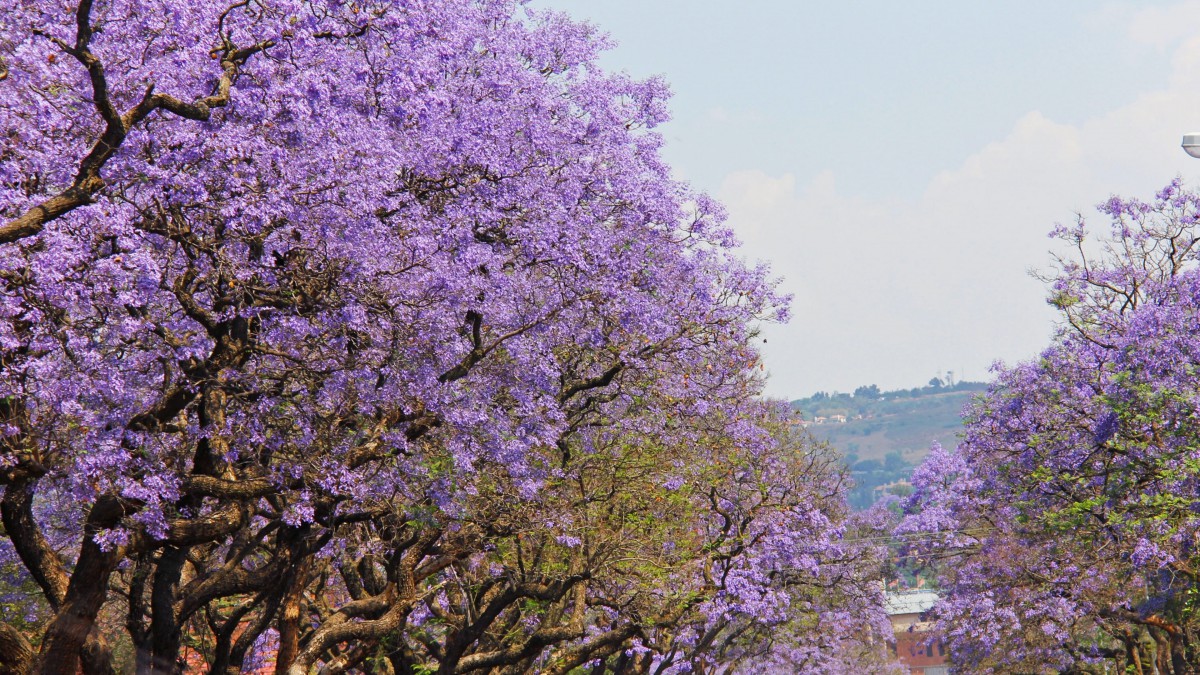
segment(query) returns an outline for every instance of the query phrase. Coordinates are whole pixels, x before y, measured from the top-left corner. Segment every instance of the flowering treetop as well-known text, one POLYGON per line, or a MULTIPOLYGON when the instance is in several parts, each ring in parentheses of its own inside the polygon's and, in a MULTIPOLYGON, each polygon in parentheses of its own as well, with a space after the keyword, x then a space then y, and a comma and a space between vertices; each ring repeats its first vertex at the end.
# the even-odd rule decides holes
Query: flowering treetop
POLYGON ((669 653, 743 655, 727 625, 760 626, 816 615, 832 628, 820 646, 788 644, 812 668, 877 607, 877 595, 854 576, 853 611, 834 610, 835 595, 812 592, 790 612, 781 609, 790 589, 840 587, 838 570, 872 553, 843 543, 840 475, 827 461, 798 462, 759 402, 755 324, 787 317, 767 270, 740 262, 719 206, 669 176, 653 128, 666 119, 666 85, 601 71, 594 60, 607 41, 588 26, 504 0, 422 2, 86 0, 22 3, 0 21, 0 477, 5 560, 18 562, 47 614, 38 654, 19 657, 44 672, 109 672, 114 637, 96 623, 117 604, 140 669, 178 672, 183 639, 203 641, 212 672, 236 672, 270 641, 279 672, 343 671, 388 658, 394 670, 523 669, 622 656, 663 665, 669 653), (652 533, 684 533, 651 555, 652 533), (621 556, 632 551, 659 567, 653 575, 621 556), (678 509, 666 512, 654 496, 677 499, 678 509), (771 486, 810 484, 811 493, 771 486))

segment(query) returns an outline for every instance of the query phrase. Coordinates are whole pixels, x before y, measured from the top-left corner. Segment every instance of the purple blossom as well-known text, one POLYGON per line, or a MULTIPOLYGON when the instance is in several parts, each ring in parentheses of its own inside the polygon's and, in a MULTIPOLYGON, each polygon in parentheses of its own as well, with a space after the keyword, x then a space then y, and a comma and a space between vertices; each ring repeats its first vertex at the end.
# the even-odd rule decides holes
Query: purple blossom
MULTIPOLYGON (((1149 202, 1112 197, 1097 208, 1112 220, 1109 236, 1100 242, 1099 256, 1061 260, 1050 298, 1065 318, 1063 328, 1037 361, 997 369, 996 383, 967 410, 964 439, 952 453, 935 448, 913 477, 915 489, 897 533, 913 539, 912 555, 946 560, 939 583, 945 594, 932 613, 958 667, 976 672, 1079 668, 1137 651, 1145 663, 1185 647, 1184 632, 1195 629, 1183 599, 1196 590, 1194 578, 1180 570, 1191 569, 1200 522, 1195 507, 1197 476, 1197 370, 1200 366, 1200 273, 1193 244, 1200 197, 1175 180, 1149 202)), ((1074 228, 1057 227, 1053 235, 1089 257, 1090 235, 1082 218, 1074 228)))

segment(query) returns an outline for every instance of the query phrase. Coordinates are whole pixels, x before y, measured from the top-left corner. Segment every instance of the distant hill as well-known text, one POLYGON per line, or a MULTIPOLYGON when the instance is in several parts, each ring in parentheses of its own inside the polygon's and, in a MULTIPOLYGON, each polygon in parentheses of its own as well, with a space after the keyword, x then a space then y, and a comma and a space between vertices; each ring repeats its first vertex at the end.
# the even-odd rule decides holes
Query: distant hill
POLYGON ((929 386, 915 389, 881 392, 874 386, 860 387, 852 394, 829 394, 820 392, 811 397, 792 401, 792 407, 799 410, 813 436, 828 442, 842 453, 856 483, 850 502, 857 508, 867 508, 879 494, 878 487, 900 482, 890 488, 891 492, 905 492, 903 483, 928 452, 930 444, 936 440, 945 445, 954 445, 961 432, 961 413, 972 397, 985 391, 988 384, 979 382, 961 382, 951 386, 929 386))

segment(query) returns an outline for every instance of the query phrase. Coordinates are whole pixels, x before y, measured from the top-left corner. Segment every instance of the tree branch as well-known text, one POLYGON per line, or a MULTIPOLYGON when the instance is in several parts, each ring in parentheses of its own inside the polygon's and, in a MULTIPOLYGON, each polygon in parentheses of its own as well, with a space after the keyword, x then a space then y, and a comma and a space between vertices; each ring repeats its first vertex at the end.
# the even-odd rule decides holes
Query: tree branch
POLYGON ((105 186, 100 170, 116 153, 131 130, 151 113, 161 108, 186 119, 207 121, 213 108, 226 106, 229 102, 231 89, 248 58, 275 45, 274 40, 266 40, 245 48, 236 48, 226 40, 225 45, 220 51, 222 72, 214 94, 189 102, 164 94, 155 94, 153 84, 148 87, 141 101, 123 115, 119 114, 111 100, 108 81, 102 61, 90 51, 92 0, 81 0, 76 11, 76 38, 74 46, 38 30, 33 32, 48 39, 74 58, 87 69, 96 110, 105 124, 104 131, 81 161, 72 184, 61 192, 42 201, 0 227, 0 244, 10 243, 39 234, 47 224, 77 208, 93 203, 93 196, 105 186))

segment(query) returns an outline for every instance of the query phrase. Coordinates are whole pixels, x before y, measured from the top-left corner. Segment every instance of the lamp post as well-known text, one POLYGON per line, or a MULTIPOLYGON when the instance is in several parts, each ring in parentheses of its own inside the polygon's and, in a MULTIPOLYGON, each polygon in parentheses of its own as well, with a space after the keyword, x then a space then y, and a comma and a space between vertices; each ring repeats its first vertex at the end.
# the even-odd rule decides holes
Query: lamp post
POLYGON ((1182 147, 1187 154, 1195 158, 1200 158, 1200 132, 1191 132, 1193 133, 1188 133, 1183 136, 1182 147))

